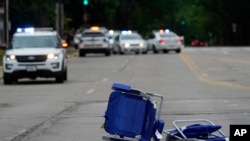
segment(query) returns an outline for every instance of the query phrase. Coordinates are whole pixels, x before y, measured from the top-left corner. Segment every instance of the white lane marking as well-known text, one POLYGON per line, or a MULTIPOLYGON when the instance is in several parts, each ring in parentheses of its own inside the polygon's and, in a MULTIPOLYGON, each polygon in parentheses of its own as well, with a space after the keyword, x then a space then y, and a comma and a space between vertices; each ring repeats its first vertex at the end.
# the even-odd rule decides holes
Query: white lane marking
POLYGON ((236 106, 239 106, 239 104, 231 104, 229 105, 234 107, 236 106))
POLYGON ((102 82, 104 82, 108 81, 108 78, 104 78, 103 77, 102 82))
POLYGON ((94 89, 89 89, 86 93, 86 94, 90 94, 94 92, 94 89))
POLYGON ((228 55, 230 53, 228 51, 224 50, 222 50, 222 53, 228 55))

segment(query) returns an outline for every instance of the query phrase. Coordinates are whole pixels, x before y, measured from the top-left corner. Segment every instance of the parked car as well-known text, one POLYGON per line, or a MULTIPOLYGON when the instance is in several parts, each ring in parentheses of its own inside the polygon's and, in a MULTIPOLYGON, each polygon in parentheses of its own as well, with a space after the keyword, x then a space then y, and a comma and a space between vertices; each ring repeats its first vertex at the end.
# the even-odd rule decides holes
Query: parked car
POLYGON ((152 31, 152 32, 147 38, 148 50, 152 50, 155 53, 157 53, 161 51, 165 53, 169 52, 167 51, 172 51, 172 50, 177 52, 179 54, 184 46, 183 40, 184 42, 184 38, 185 37, 179 36, 175 33, 171 31, 167 30, 158 30, 156 31, 152 31))
POLYGON ((113 52, 114 54, 119 53, 119 54, 130 53, 134 53, 138 54, 141 53, 146 54, 148 52, 147 48, 147 44, 146 42, 139 33, 131 31, 121 31, 121 32, 115 39, 113 47, 113 52))

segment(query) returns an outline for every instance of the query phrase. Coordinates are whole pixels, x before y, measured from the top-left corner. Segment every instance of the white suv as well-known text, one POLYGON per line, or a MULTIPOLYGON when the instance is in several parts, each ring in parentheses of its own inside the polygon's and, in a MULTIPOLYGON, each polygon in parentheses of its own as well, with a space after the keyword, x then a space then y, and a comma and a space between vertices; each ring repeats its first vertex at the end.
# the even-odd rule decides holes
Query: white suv
POLYGON ((23 29, 19 28, 16 33, 13 34, 11 45, 6 51, 3 57, 3 78, 4 84, 11 84, 16 81, 20 78, 26 78, 35 79, 38 77, 46 77, 44 78, 54 77, 57 83, 63 83, 67 78, 67 61, 66 50, 67 49, 63 48, 68 46, 63 46, 63 43, 58 33, 51 28, 27 28, 23 29))

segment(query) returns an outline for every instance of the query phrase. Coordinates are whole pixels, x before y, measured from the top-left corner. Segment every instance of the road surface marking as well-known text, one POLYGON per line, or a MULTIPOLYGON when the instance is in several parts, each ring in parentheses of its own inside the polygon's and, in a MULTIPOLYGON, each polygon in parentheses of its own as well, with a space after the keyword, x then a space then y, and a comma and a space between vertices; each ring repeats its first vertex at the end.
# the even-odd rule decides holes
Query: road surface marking
POLYGON ((90 94, 94 92, 94 89, 89 89, 86 93, 86 94, 90 94))
POLYGON ((185 53, 181 53, 180 56, 181 58, 194 74, 197 76, 198 80, 199 80, 206 83, 219 86, 223 86, 228 87, 241 89, 250 90, 250 86, 246 86, 235 83, 229 82, 216 80, 210 79, 209 78, 207 73, 206 77, 203 75, 201 75, 205 73, 201 71, 197 66, 193 60, 185 53))
POLYGON ((102 82, 104 82, 108 81, 108 78, 104 78, 103 77, 102 82))
POLYGON ((222 50, 222 53, 228 55, 229 54, 228 51, 222 50))

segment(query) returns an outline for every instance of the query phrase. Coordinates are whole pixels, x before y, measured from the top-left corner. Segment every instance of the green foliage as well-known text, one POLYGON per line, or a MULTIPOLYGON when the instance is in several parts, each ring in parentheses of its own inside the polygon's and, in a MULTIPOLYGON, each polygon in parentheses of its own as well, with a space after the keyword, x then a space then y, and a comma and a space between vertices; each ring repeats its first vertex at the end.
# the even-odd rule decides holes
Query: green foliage
POLYGON ((23 26, 54 26, 55 12, 55 4, 53 1, 49 0, 35 0, 37 1, 30 0, 26 0, 25 2, 18 0, 11 0, 10 3, 10 18, 14 27, 23 26))

